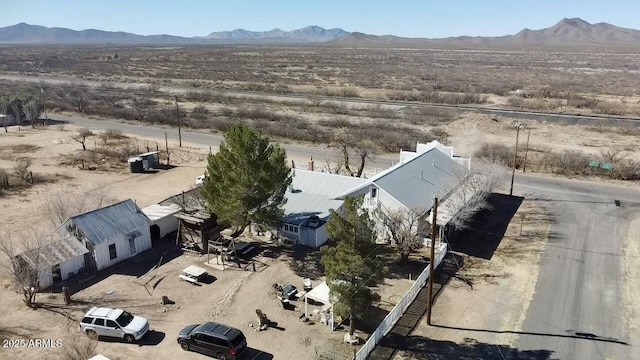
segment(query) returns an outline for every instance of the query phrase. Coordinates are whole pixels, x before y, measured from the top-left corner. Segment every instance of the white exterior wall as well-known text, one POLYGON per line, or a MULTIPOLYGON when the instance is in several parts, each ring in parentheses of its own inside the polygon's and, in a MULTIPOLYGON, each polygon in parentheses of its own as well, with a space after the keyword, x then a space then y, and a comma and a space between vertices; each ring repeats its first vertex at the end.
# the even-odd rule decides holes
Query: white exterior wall
POLYGON ((173 215, 169 215, 151 222, 153 226, 153 224, 158 225, 160 232, 160 236, 161 238, 174 231, 177 231, 179 222, 177 218, 173 215))
POLYGON ((316 229, 315 233, 316 235, 316 246, 314 247, 318 248, 328 241, 328 239, 326 231, 326 222, 324 225, 316 229))
POLYGON ((80 255, 61 264, 60 263, 61 276, 61 280, 65 280, 69 278, 70 273, 73 273, 72 277, 73 276, 77 275, 80 269, 84 268, 84 255, 80 255))
POLYGON ((40 269, 40 270, 38 278, 38 286, 39 290, 43 290, 53 285, 53 279, 52 268, 50 267, 46 267, 42 269, 40 269))
POLYGON ((150 229, 146 227, 137 229, 141 235, 135 238, 136 246, 136 251, 133 255, 130 252, 128 237, 127 235, 121 235, 116 238, 103 242, 95 246, 94 255, 96 262, 96 267, 98 271, 113 265, 127 259, 151 248, 150 229), (109 246, 113 244, 116 244, 116 258, 112 260, 110 259, 109 246))

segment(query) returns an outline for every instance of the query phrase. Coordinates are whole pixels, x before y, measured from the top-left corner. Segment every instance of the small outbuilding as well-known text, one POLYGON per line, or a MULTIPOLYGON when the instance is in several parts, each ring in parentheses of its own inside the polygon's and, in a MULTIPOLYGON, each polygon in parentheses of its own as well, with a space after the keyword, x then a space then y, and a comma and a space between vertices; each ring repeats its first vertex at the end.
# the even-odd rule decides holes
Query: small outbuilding
POLYGON ((85 257, 85 269, 99 271, 145 251, 152 247, 150 232, 151 222, 143 212, 133 201, 129 199, 115 204, 69 218, 62 226, 58 228, 58 233, 61 237, 74 236, 89 250, 85 257))
POLYGON ((27 266, 33 270, 39 270, 38 283, 38 289, 41 290, 51 287, 55 284, 73 277, 79 273, 84 267, 84 256, 88 251, 75 237, 70 236, 35 249, 16 255, 23 266, 27 266))
POLYGON ((178 230, 179 221, 175 214, 181 210, 178 204, 173 203, 164 205, 158 204, 154 204, 144 208, 142 210, 151 222, 150 232, 151 240, 156 241, 164 237, 169 234, 178 230))

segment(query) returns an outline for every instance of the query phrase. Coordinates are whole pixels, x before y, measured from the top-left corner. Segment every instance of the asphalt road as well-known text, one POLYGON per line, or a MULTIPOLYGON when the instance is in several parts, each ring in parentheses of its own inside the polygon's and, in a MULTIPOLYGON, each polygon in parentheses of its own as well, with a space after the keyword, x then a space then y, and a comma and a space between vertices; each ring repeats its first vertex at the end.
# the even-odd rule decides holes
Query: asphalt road
POLYGON ((517 175, 513 194, 522 196, 543 206, 552 214, 553 222, 550 238, 540 264, 540 270, 534 297, 531 303, 519 338, 515 346, 519 351, 534 350, 548 350, 553 352, 551 359, 640 359, 640 340, 627 333, 624 323, 623 304, 622 248, 628 220, 640 216, 640 189, 605 185, 597 182, 585 182, 567 179, 552 179, 523 175, 517 175), (616 206, 613 200, 621 200, 621 207, 616 206))
MULTIPOLYGON (((119 129, 125 133, 153 138, 160 142, 160 147, 164 148, 164 138, 166 131, 171 147, 176 146, 178 139, 178 129, 173 127, 113 120, 99 120, 76 116, 67 116, 56 114, 50 114, 50 119, 65 121, 76 126, 94 129, 119 129)), ((309 144, 291 143, 281 143, 287 152, 288 157, 297 161, 304 161, 306 167, 306 161, 313 158, 317 166, 322 166, 325 160, 333 157, 333 151, 326 146, 309 144)), ((217 149, 223 138, 222 135, 204 131, 191 131, 182 129, 181 132, 183 144, 189 143, 197 147, 217 149)), ((398 160, 398 154, 385 154, 372 157, 367 164, 368 169, 379 171, 389 167, 398 160)))

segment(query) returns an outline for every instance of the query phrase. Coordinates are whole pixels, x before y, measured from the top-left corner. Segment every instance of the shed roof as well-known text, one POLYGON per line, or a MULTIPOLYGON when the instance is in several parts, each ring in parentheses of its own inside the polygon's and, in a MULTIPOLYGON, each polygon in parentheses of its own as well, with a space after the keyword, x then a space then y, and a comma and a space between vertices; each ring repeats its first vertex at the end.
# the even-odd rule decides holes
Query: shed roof
POLYGON ((180 211, 180 207, 176 204, 161 205, 159 204, 153 204, 142 209, 143 213, 152 221, 155 221, 174 214, 180 211))
POLYGON ((76 227, 82 230, 87 239, 96 245, 102 242, 116 237, 121 235, 130 233, 142 227, 148 227, 151 223, 149 219, 135 203, 130 199, 105 207, 72 217, 70 219, 76 227))
POLYGON ((78 256, 81 256, 89 252, 75 237, 70 236, 63 239, 45 245, 39 248, 28 251, 18 255, 24 259, 32 268, 41 267, 50 267, 61 264, 78 256))

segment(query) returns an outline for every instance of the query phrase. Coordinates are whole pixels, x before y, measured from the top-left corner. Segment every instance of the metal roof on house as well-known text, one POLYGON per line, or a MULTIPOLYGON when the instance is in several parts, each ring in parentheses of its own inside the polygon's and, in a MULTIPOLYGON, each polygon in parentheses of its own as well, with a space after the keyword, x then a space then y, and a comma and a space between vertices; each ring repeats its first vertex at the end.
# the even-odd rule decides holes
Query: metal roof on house
POLYGON ((78 256, 81 256, 89 252, 75 237, 70 236, 65 238, 18 255, 24 259, 32 268, 37 268, 50 267, 61 264, 78 256))
POLYGON ((146 227, 150 226, 151 222, 138 206, 130 199, 118 203, 69 218, 74 225, 82 231, 89 241, 96 245, 102 242, 116 237, 121 235, 130 233, 141 227, 146 227))
POLYGON ((143 213, 152 221, 155 221, 174 214, 180 211, 180 207, 176 204, 161 205, 159 204, 153 204, 142 209, 143 213))
POLYGON ((463 167, 451 157, 435 147, 423 153, 418 154, 413 158, 397 164, 369 179, 366 183, 342 193, 335 198, 342 199, 348 196, 358 195, 367 187, 374 184, 382 189, 406 207, 410 209, 422 209, 427 210, 431 208, 433 199, 436 194, 441 197, 449 194, 459 181, 457 174, 463 174, 463 167))
POLYGON ((301 170, 295 169, 290 189, 285 194, 287 201, 284 207, 285 218, 299 219, 304 215, 308 216, 315 215, 322 219, 329 216, 329 209, 338 209, 344 201, 339 199, 334 199, 334 196, 368 181, 365 179, 320 172, 301 170))

